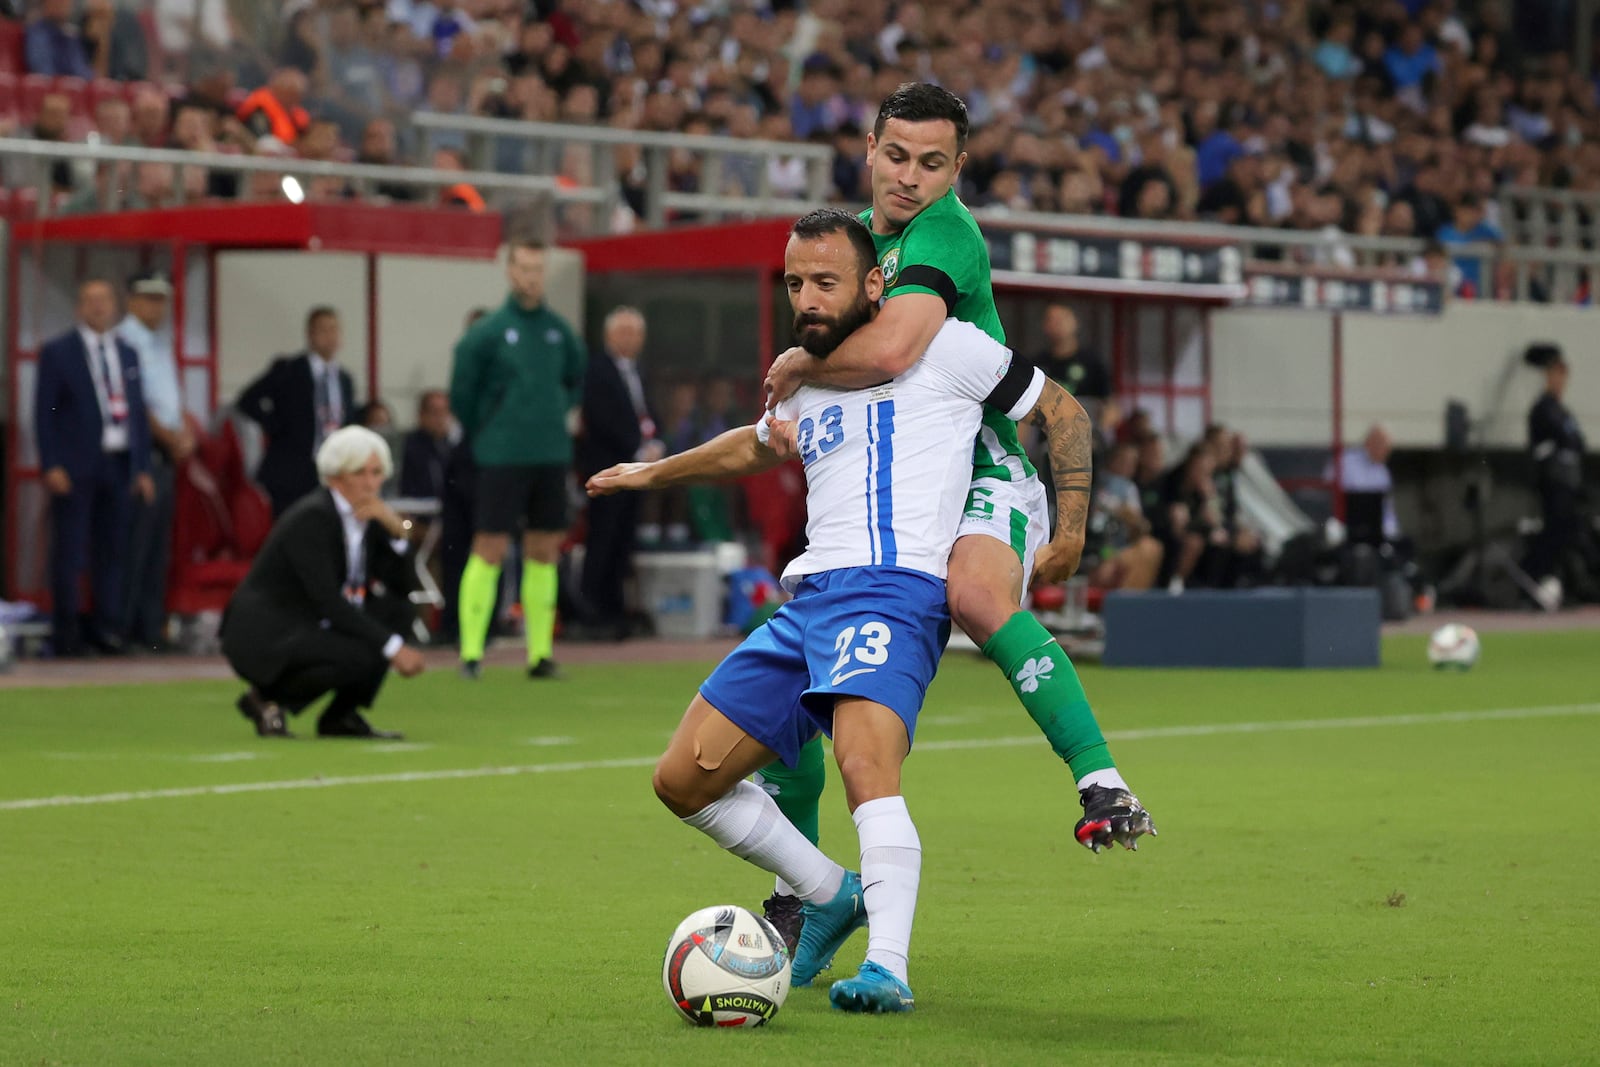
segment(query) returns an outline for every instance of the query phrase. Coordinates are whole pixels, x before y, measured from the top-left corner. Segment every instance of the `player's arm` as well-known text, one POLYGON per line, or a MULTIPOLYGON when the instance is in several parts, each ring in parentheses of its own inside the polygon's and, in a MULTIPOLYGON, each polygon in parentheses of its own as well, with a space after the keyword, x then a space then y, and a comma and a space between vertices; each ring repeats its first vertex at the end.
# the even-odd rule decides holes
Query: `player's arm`
POLYGON ((634 462, 619 464, 600 472, 589 479, 585 487, 589 496, 601 496, 627 490, 647 490, 682 484, 722 481, 759 473, 781 464, 783 458, 766 443, 765 436, 758 426, 744 426, 727 431, 710 441, 687 451, 652 462, 634 462))
POLYGON ((835 351, 825 358, 816 357, 797 347, 783 353, 768 372, 767 385, 772 402, 785 399, 803 383, 838 389, 858 389, 880 384, 908 371, 923 354, 948 315, 945 299, 927 293, 909 292, 886 301, 876 318, 851 334, 835 351))
POLYGON ((1058 384, 999 344, 979 334, 975 327, 953 323, 949 342, 942 336, 936 346, 940 354, 930 356, 936 374, 941 367, 952 369, 970 390, 975 382, 984 384, 965 395, 978 397, 1013 421, 1038 427, 1047 440, 1058 507, 1056 536, 1040 550, 1035 563, 1034 582, 1047 584, 1065 580, 1076 571, 1083 550, 1090 498, 1093 432, 1091 421, 1082 406, 1058 384), (950 358, 953 347, 971 356, 950 358), (987 357, 976 356, 987 348, 987 357))
POLYGON ((848 389, 871 387, 904 373, 917 364, 963 295, 989 286, 986 252, 977 233, 954 218, 925 217, 902 244, 900 266, 894 285, 876 318, 855 332, 823 361, 793 348, 775 363, 766 380, 772 401, 783 400, 802 383, 848 389))
POLYGON ((1093 428, 1091 421, 1079 402, 1057 383, 1046 378, 1039 399, 1024 421, 1040 430, 1046 440, 1057 504, 1056 531, 1050 542, 1042 547, 1036 558, 1034 584, 1050 584, 1068 579, 1078 569, 1084 545, 1091 490, 1092 470, 1093 428))

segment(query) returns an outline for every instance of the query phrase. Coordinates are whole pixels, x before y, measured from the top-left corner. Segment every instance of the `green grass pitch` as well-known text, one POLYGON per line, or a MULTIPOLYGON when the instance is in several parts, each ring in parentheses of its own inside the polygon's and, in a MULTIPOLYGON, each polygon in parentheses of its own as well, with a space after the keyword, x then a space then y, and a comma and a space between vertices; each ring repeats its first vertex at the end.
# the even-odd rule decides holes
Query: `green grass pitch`
MULTIPOLYGON (((648 771, 707 664, 575 667, 565 683, 532 683, 504 669, 471 686, 443 672, 389 684, 374 720, 409 732, 407 745, 257 740, 231 706, 236 686, 211 682, 100 689, 0 690, 0 1064, 998 1064, 1571 1064, 1600 1062, 1600 635, 1489 634, 1480 667, 1462 675, 1429 671, 1420 638, 1389 639, 1384 669, 1365 672, 1167 672, 1084 670, 1085 680, 1121 766, 1162 830, 1138 852, 1092 856, 1070 841, 1078 810, 1070 783, 994 669, 975 657, 952 655, 931 692, 905 783, 925 852, 911 975, 919 1006, 911 1017, 861 1018, 830 1011, 824 988, 794 991, 772 1025, 757 1031, 696 1031, 678 1020, 659 984, 664 940, 682 916, 709 903, 759 904, 771 881, 673 820, 652 797, 648 771), (29 805, 34 798, 124 795, 108 803, 29 805)), ((824 800, 824 847, 853 867, 854 837, 835 774, 824 800)), ((866 942, 858 933, 838 958, 852 972, 866 942)))

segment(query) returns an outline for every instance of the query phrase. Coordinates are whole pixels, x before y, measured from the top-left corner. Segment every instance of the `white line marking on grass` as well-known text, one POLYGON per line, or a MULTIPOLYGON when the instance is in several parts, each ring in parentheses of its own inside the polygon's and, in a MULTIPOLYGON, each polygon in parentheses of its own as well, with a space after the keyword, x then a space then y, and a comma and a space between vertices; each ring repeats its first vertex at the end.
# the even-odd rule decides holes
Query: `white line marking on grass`
POLYGON ((191 762, 212 763, 241 762, 260 758, 260 754, 252 751, 236 751, 230 752, 200 754, 192 755, 186 758, 191 762))
POLYGON ((541 736, 539 737, 531 737, 524 740, 524 744, 537 747, 552 747, 576 744, 576 738, 561 736, 541 736))
MULTIPOLYGON (((1537 707, 1318 719, 1206 724, 1138 729, 1104 731, 1106 741, 1127 741, 1170 738, 1410 725, 1578 716, 1600 714, 1600 703, 1537 707)), ((957 750, 1024 746, 1040 742, 1039 734, 988 739, 934 741, 917 744, 914 750, 957 750)))
MULTIPOLYGON (((656 756, 499 767, 486 767, 322 777, 84 795, 62 795, 0 801, 0 811, 126 803, 134 801, 330 788, 353 785, 392 784, 652 767, 658 761, 656 756)), ((1575 704, 1551 706, 1322 719, 1203 724, 1106 732, 1107 740, 1118 741, 1241 734, 1585 716, 1600 714, 1600 704, 1575 704)), ((1003 738, 935 741, 916 745, 918 751, 956 751, 1041 744, 1038 734, 1003 738)))
POLYGON ((422 751, 434 747, 431 743, 399 741, 395 742, 382 742, 366 745, 363 750, 371 753, 382 754, 404 753, 422 751))
POLYGON ((147 790, 91 795, 68 795, 0 801, 0 811, 123 803, 134 801, 327 788, 368 784, 386 784, 469 779, 611 769, 632 769, 653 766, 658 758, 652 757, 499 767, 485 767, 324 777, 147 790))

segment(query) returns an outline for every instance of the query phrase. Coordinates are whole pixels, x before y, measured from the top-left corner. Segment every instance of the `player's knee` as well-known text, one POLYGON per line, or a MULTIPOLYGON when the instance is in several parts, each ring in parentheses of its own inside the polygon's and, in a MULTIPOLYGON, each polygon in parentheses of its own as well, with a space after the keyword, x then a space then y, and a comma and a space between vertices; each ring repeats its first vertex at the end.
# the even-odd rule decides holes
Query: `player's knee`
POLYGON ((508 543, 505 538, 490 536, 481 536, 474 539, 471 550, 473 554, 491 567, 498 567, 502 565, 508 549, 508 543))
POLYGON ((874 799, 896 795, 900 792, 900 762, 874 752, 851 753, 839 759, 840 776, 844 784, 848 806, 852 811, 861 804, 874 799))
POLYGON ((652 784, 657 798, 680 819, 698 813, 715 797, 706 797, 697 779, 700 775, 668 757, 663 757, 654 770, 652 784))
POLYGON ((951 581, 948 586, 949 607, 952 619, 967 635, 980 645, 989 640, 1018 609, 1018 605, 1006 594, 981 581, 968 577, 958 581, 951 581))

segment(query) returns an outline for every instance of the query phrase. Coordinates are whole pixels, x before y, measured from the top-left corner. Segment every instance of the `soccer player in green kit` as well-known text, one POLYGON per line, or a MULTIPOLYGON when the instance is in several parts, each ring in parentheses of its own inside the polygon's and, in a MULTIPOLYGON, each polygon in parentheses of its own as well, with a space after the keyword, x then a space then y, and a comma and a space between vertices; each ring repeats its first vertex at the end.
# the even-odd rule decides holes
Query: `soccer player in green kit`
MULTIPOLYGON (((865 388, 902 374, 914 365, 948 316, 970 322, 1003 343, 1005 339, 993 296, 987 247, 974 218, 954 193, 968 131, 966 107, 958 97, 935 85, 908 82, 884 100, 866 147, 872 179, 872 207, 862 215, 872 231, 886 283, 885 304, 875 321, 860 328, 824 361, 795 347, 776 360, 766 380, 771 403, 786 397, 803 383, 847 389, 865 388)), ((1072 555, 1056 543, 1043 543, 1048 532, 1043 487, 1017 438, 1015 424, 987 409, 975 445, 972 485, 960 533, 950 559, 948 593, 952 617, 1004 673, 1024 707, 1073 774, 1085 814, 1074 829, 1077 840, 1095 852, 1116 842, 1133 849, 1139 836, 1156 831, 1147 813, 1118 773, 1071 661, 1050 633, 1020 606, 1032 562, 1038 581, 1057 582, 1071 576, 1062 563, 1072 555)), ((818 806, 826 775, 820 741, 812 740, 793 769, 774 763, 760 777, 785 816, 815 842, 818 836, 818 806)), ((787 938, 799 936, 803 909, 781 882, 765 911, 787 938)), ((1080 446, 1051 460, 1057 474, 1088 470, 1091 428, 1083 412, 1080 446)), ((817 945, 800 936, 795 968, 824 965, 838 944, 817 945)), ((1085 491, 1058 520, 1058 531, 1082 528, 1090 497, 1085 491)))

